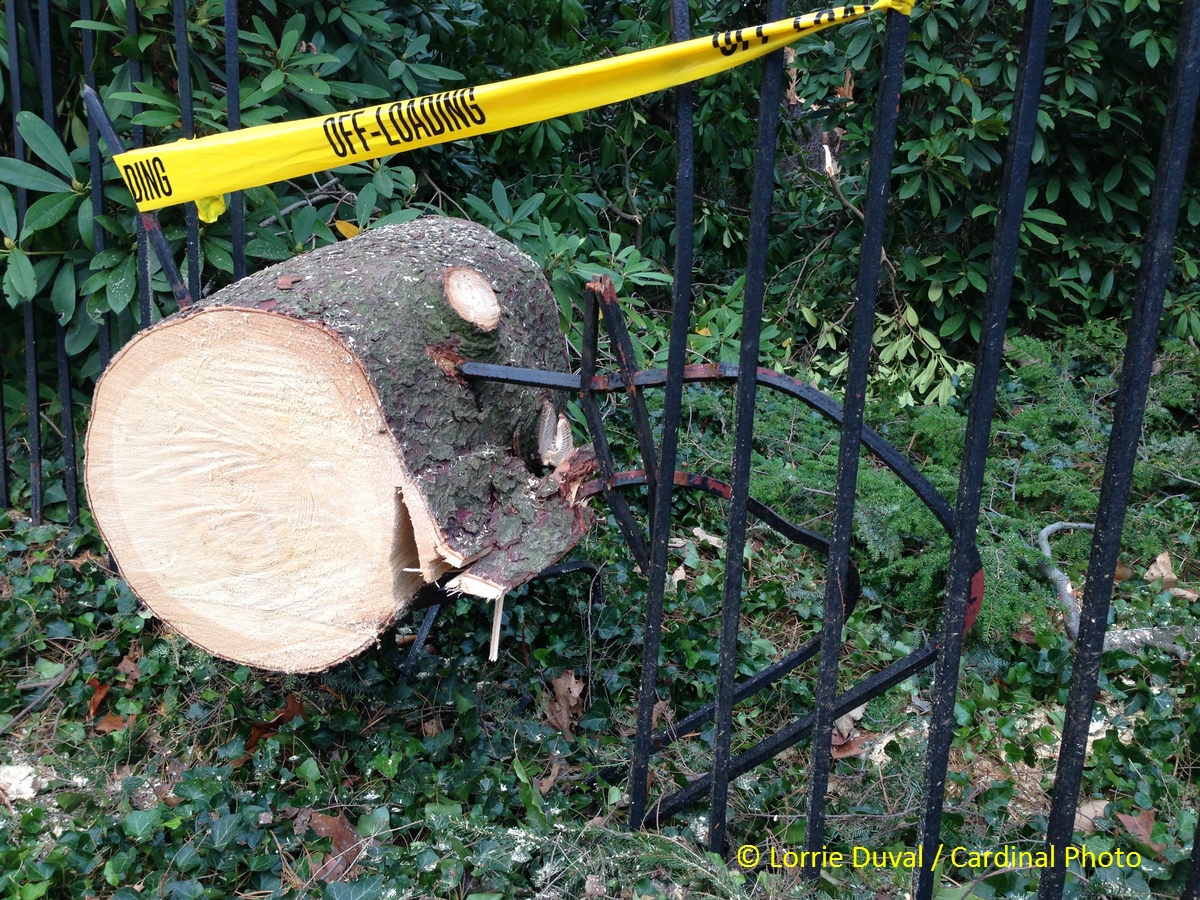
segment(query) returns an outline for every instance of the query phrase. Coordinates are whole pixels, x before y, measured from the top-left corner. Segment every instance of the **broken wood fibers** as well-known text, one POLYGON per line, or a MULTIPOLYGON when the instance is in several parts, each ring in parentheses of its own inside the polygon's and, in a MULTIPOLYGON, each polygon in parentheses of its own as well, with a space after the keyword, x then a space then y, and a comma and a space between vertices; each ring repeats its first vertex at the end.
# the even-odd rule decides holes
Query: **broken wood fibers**
POLYGON ((117 355, 97 385, 86 443, 86 485, 97 524, 131 588, 153 612, 197 645, 226 659, 284 672, 321 671, 364 649, 405 610, 421 586, 455 572, 449 587, 495 601, 570 550, 590 524, 590 513, 575 501, 575 488, 592 469, 590 454, 572 448, 560 393, 463 379, 455 367, 462 359, 563 371, 567 363, 556 303, 539 269, 528 256, 478 225, 455 219, 427 218, 374 230, 259 272, 140 333, 117 355))

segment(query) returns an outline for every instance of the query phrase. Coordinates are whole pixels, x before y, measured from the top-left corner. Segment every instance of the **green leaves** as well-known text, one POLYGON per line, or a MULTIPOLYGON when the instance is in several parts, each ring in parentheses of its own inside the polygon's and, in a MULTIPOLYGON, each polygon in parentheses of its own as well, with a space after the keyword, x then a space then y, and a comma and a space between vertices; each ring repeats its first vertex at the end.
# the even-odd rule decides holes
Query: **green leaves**
POLYGON ((57 193, 72 191, 71 185, 42 169, 29 163, 9 157, 0 157, 0 182, 29 190, 57 193))
POLYGON ((70 181, 74 180, 75 175, 73 166, 66 151, 57 135, 41 118, 26 110, 17 114, 17 127, 29 148, 42 160, 50 165, 70 181))

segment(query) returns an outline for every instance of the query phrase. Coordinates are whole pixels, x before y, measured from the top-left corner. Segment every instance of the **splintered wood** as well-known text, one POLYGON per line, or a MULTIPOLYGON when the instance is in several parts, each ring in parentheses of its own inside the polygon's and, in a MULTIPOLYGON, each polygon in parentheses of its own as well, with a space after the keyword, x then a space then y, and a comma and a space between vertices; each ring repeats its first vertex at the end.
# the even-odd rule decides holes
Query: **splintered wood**
POLYGON ((480 226, 454 219, 422 219, 408 225, 377 229, 253 275, 139 334, 116 356, 97 386, 86 444, 85 482, 96 521, 132 589, 153 612, 199 646, 231 660, 285 672, 320 671, 366 648, 405 610, 421 586, 444 577, 451 588, 496 601, 566 553, 582 536, 591 518, 574 493, 593 468, 584 452, 572 448, 560 396, 525 387, 468 382, 456 368, 463 359, 562 371, 567 364, 553 296, 533 261, 480 226))

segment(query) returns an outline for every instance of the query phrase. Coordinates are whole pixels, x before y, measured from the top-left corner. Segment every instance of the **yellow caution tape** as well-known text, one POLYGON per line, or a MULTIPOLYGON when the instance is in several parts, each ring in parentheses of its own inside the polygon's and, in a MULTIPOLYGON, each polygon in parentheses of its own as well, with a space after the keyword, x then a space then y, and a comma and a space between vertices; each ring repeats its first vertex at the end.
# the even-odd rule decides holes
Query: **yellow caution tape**
POLYGON ((392 102, 338 114, 261 126, 117 154, 115 159, 140 212, 190 201, 197 201, 201 218, 212 222, 225 208, 220 195, 412 149, 485 134, 607 105, 707 77, 760 57, 817 31, 887 9, 909 16, 913 0, 879 0, 873 3, 825 9, 806 15, 501 82, 392 102))

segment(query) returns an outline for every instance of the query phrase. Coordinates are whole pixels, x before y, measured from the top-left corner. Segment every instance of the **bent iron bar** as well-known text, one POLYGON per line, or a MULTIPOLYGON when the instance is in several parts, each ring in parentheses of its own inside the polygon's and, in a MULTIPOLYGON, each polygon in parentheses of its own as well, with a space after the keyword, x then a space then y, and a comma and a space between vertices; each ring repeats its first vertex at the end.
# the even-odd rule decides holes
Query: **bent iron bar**
MULTIPOLYGON (((693 255, 694 186, 694 124, 693 93, 690 83, 676 88, 677 158, 675 257, 672 308, 660 451, 661 471, 674 472, 676 467, 691 301, 693 255)), ((649 761, 653 740, 653 710, 657 700, 658 661, 661 643, 661 626, 667 574, 667 547, 671 521, 673 478, 661 478, 651 489, 651 514, 647 602, 643 633, 642 670, 632 764, 630 772, 631 798, 630 825, 636 825, 644 814, 649 761)), ((690 40, 690 5, 686 0, 671 0, 674 42, 690 40)), ((624 321, 618 306, 615 317, 624 321)), ((653 450, 653 434, 647 435, 653 450)))
MULTIPOLYGON (((918 838, 924 853, 934 860, 938 850, 950 746, 956 724, 954 716, 963 633, 962 623, 966 615, 976 537, 998 379, 1014 275, 1042 82, 1052 0, 1034 0, 1027 6, 1012 117, 1013 132, 1007 144, 985 306, 982 336, 977 353, 960 477, 942 620, 942 629, 926 758, 922 809, 918 838)), ((922 867, 915 876, 915 900, 929 900, 937 887, 938 873, 922 867)))
MULTIPOLYGON (((138 213, 139 235, 147 235, 159 259, 162 269, 180 309, 184 309, 192 304, 192 298, 182 279, 169 244, 162 230, 156 213, 138 213)), ((81 92, 89 115, 89 123, 94 123, 107 144, 111 155, 123 152, 125 148, 97 92, 86 84, 81 92)), ((148 276, 145 282, 147 293, 150 289, 148 276)), ((149 325, 148 320, 144 320, 143 328, 149 325)))
MULTIPOLYGON (((866 389, 882 255, 887 203, 890 186, 909 22, 908 17, 889 11, 885 30, 881 78, 869 168, 852 337, 850 346, 836 484, 833 528, 826 580, 821 652, 818 668, 804 849, 812 855, 824 847, 826 796, 830 770, 839 656, 843 626, 844 597, 852 534, 866 389)), ((819 866, 809 865, 803 868, 808 878, 819 877, 819 866)))
MULTIPOLYGON (((1172 254, 1200 84, 1200 0, 1186 0, 1181 11, 1180 30, 1143 252, 1121 373, 1112 429, 1098 503, 1064 725, 1047 832, 1047 844, 1063 855, 1063 848, 1071 840, 1086 751, 1116 565, 1143 418, 1167 280, 1172 267, 1172 254)), ((1065 869, 1058 865, 1042 873, 1038 900, 1060 900, 1065 886, 1065 869)), ((1185 899, 1195 900, 1198 889, 1197 856, 1195 840, 1185 899)))

